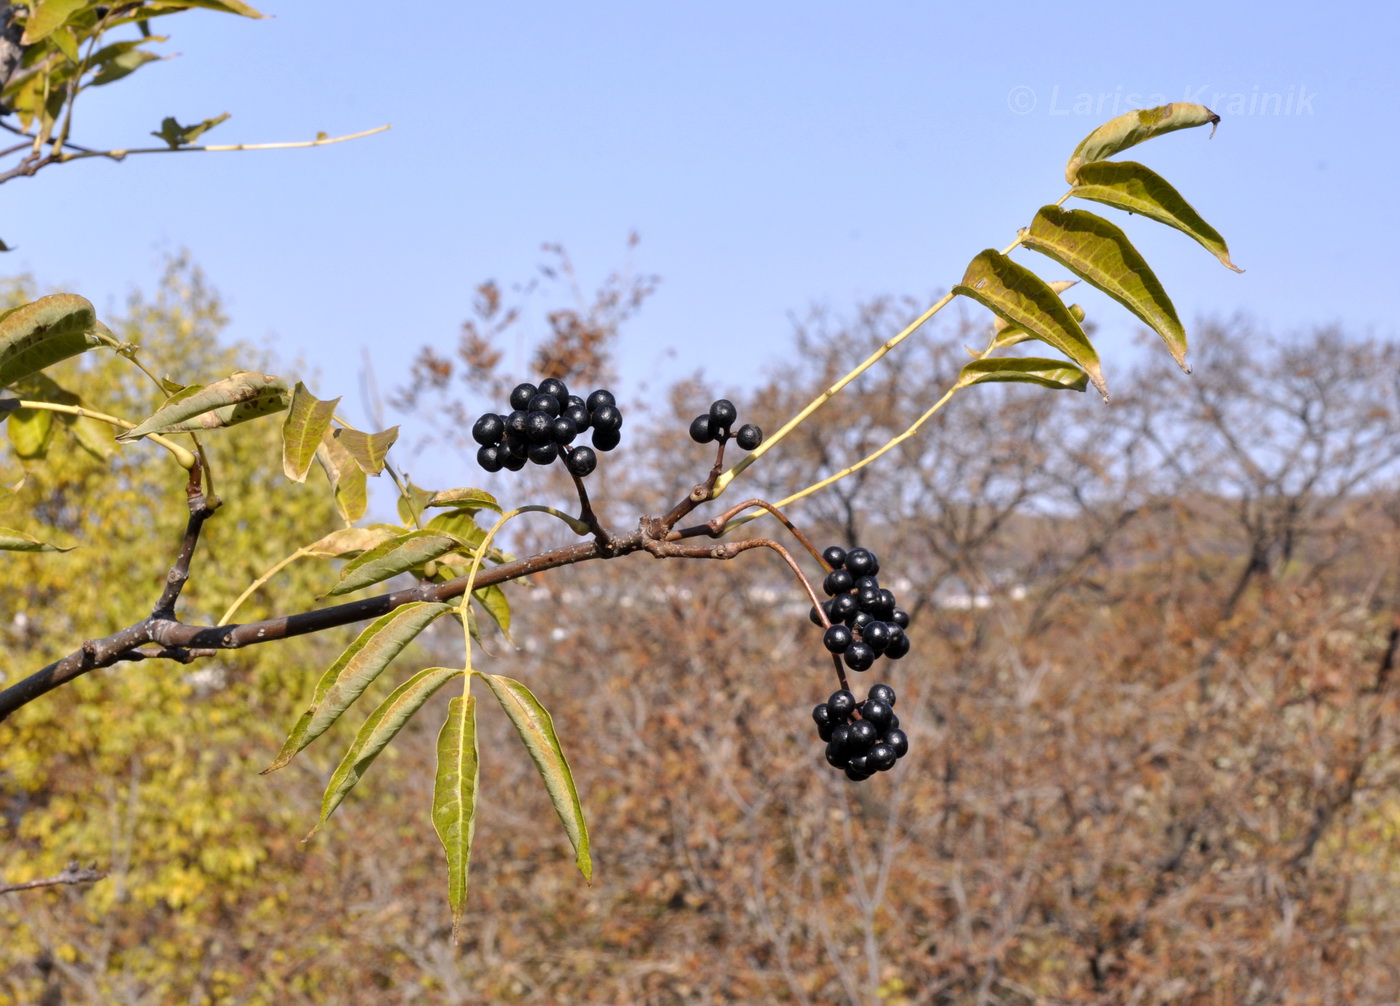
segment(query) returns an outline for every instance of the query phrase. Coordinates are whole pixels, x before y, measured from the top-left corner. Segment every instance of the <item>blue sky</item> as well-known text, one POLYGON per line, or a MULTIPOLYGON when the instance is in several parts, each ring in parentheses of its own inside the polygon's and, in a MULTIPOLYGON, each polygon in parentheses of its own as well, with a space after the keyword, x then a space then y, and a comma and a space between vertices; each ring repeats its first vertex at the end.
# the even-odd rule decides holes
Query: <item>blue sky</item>
MULTIPOLYGON (((76 139, 93 146, 142 146, 166 114, 187 122, 228 111, 233 117, 206 138, 215 143, 293 140, 393 123, 390 132, 340 146, 304 151, 156 156, 64 166, 3 186, 0 237, 18 247, 2 264, 88 296, 102 309, 118 308, 132 286, 151 287, 165 253, 188 247, 226 298, 236 335, 316 364, 316 392, 353 403, 366 350, 382 389, 402 383, 413 348, 453 343, 477 281, 530 279, 545 241, 565 244, 588 284, 622 263, 629 230, 642 235, 632 261, 663 284, 624 336, 621 395, 701 369, 737 393, 789 346, 790 316, 818 303, 841 310, 882 292, 933 297, 956 281, 977 250, 1005 245, 1041 205, 1064 193, 1063 164, 1080 137, 1140 96, 1205 102, 1225 118, 1213 140, 1201 129, 1160 138, 1132 154, 1166 176, 1227 239, 1244 275, 1231 274, 1185 236, 1137 219, 1125 224, 1187 320, 1244 310, 1280 335, 1332 322, 1393 339, 1394 129, 1396 9, 1368 4, 1363 20, 1304 3, 1131 5, 938 5, 922 3, 491 4, 265 0, 262 22, 196 12, 168 19, 170 61, 149 67, 80 105, 76 139)), ((1086 292, 1110 384, 1131 355, 1126 314, 1086 292)))

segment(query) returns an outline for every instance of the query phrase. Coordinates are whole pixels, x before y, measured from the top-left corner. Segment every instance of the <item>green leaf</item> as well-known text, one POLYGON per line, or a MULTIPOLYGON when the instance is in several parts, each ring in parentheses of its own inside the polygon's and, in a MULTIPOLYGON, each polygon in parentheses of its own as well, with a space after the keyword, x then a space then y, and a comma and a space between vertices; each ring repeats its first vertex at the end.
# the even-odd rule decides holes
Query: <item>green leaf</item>
MULTIPOLYGON (((103 60, 94 60, 95 73, 89 82, 89 86, 101 86, 120 80, 146 64, 163 59, 157 54, 146 50, 131 48, 124 52, 115 53, 103 60)), ((148 40, 137 40, 142 43, 148 40)))
POLYGON ((266 17, 248 4, 238 0, 162 0, 150 5, 158 10, 177 11, 192 7, 227 13, 231 13, 251 18, 262 18, 266 17))
POLYGON ((55 294, 0 314, 0 387, 11 385, 53 364, 95 347, 105 345, 115 348, 119 343, 96 318, 92 305, 84 298, 71 294, 55 294))
POLYGON ((390 525, 379 524, 366 527, 348 527, 332 532, 306 547, 307 554, 332 558, 349 558, 369 550, 402 533, 400 528, 390 525))
MULTIPOLYGON (((989 351, 1006 348, 1027 341, 1036 339, 1037 337, 1018 325, 1005 323, 1003 319, 999 318, 997 327, 993 341, 989 351)), ((1085 310, 1078 304, 1070 304, 1069 309, 1070 314, 1081 326, 1086 316, 1085 310)), ((969 350, 971 356, 980 357, 980 353, 969 350)))
POLYGON ((328 729, 402 650, 435 619, 452 610, 452 605, 424 602, 413 602, 389 612, 364 629, 357 638, 323 674, 314 689, 311 703, 294 726, 277 757, 261 774, 266 774, 284 767, 294 756, 328 729))
POLYGON ((51 34, 49 38, 50 43, 63 54, 70 63, 78 63, 81 57, 78 48, 77 36, 71 27, 65 25, 51 34))
POLYGON ((1071 195, 1101 203, 1144 216, 1180 230, 1206 248, 1225 266, 1236 272, 1244 272, 1232 263, 1225 241, 1166 180, 1143 165, 1135 162, 1093 161, 1080 166, 1071 195))
POLYGON ((0 550, 31 552, 64 552, 71 551, 77 546, 61 547, 46 543, 22 532, 6 528, 0 528, 0 550))
POLYGON ((404 526, 417 525, 428 502, 435 495, 432 491, 423 489, 413 484, 410 479, 407 489, 407 495, 401 494, 397 502, 398 513, 404 526))
POLYGON ((956 386, 961 387, 990 382, 1008 382, 1031 383, 1057 390, 1084 391, 1088 383, 1088 375, 1077 366, 1062 360, 1027 358, 998 358, 972 361, 963 367, 956 386))
POLYGON ((466 903, 468 866, 475 825, 476 802, 479 784, 479 762, 475 718, 475 697, 455 697, 451 700, 448 717, 439 735, 432 816, 435 830, 444 847, 449 867, 449 904, 451 909, 454 944, 458 941, 466 903))
POLYGON ((1220 117, 1204 106, 1192 103, 1179 102, 1153 108, 1132 111, 1117 117, 1100 126, 1083 139, 1075 149, 1066 167, 1065 178, 1072 185, 1076 183, 1080 167, 1089 162, 1102 160, 1153 137, 1184 128, 1191 128, 1209 123, 1213 127, 1219 123, 1220 117))
POLYGON ((1090 379, 1106 401, 1108 397, 1097 354, 1073 316, 1056 293, 1034 273, 993 249, 987 249, 977 255, 969 265, 961 284, 954 286, 953 293, 970 297, 1012 323, 1018 325, 1066 355, 1088 373, 1090 379))
POLYGON ((20 41, 21 46, 29 46, 44 39, 67 23, 70 17, 87 6, 90 0, 32 0, 30 7, 31 12, 20 41))
POLYGON ((366 476, 354 460, 328 429, 325 433, 315 455, 327 477, 332 488, 336 505, 343 519, 348 523, 353 523, 363 516, 367 508, 367 493, 366 476))
POLYGON ((328 592, 328 596, 335 596, 351 592, 383 581, 445 554, 461 546, 461 541, 454 536, 427 530, 415 530, 397 536, 363 553, 346 564, 341 573, 341 580, 328 592))
POLYGON ((367 719, 331 777, 324 793, 320 817, 307 838, 312 837, 360 780, 372 762, 431 696, 450 680, 463 674, 461 669, 434 667, 419 671, 402 684, 383 701, 367 719))
POLYGON ((503 513, 503 509, 493 495, 483 490, 468 488, 458 488, 439 492, 431 496, 426 503, 426 507, 449 507, 470 512, 487 509, 499 514, 503 513))
POLYGON ((302 382, 298 382, 293 390, 290 406, 283 425, 283 460, 284 472, 289 480, 300 483, 304 482, 319 446, 329 426, 335 410, 341 399, 321 400, 310 393, 302 382))
POLYGON ((45 455, 52 438, 54 412, 40 409, 16 409, 9 414, 7 422, 8 436, 17 455, 24 460, 37 460, 45 455))
POLYGON ((397 439, 400 429, 396 426, 374 434, 366 434, 357 430, 346 428, 336 429, 333 434, 365 474, 378 476, 382 471, 387 452, 397 439))
POLYGON ((474 598, 498 626, 508 639, 510 638, 510 609, 508 600, 502 588, 496 583, 473 591, 474 598))
POLYGON ((171 398, 149 418, 115 438, 120 442, 131 442, 153 433, 162 434, 210 430, 234 425, 281 411, 289 405, 290 395, 285 384, 280 378, 250 371, 239 371, 229 377, 200 388, 186 389, 171 398))
POLYGON ((561 748, 550 715, 525 685, 509 677, 473 672, 487 684, 514 725, 534 761, 576 854, 576 865, 586 880, 591 882, 592 870, 588 832, 581 805, 569 766, 561 748))
POLYGON ((173 117, 163 118, 160 131, 154 131, 150 135, 162 140, 173 150, 191 144, 206 132, 229 118, 229 113, 224 113, 218 116, 206 119, 196 124, 183 126, 173 117))
POLYGON ((1123 231, 1110 222, 1095 214, 1080 210, 1066 210, 1052 205, 1042 207, 1022 236, 1025 246, 1052 258, 1116 300, 1159 334, 1183 372, 1191 372, 1185 360, 1187 341, 1184 329, 1168 296, 1148 264, 1132 245, 1123 231))

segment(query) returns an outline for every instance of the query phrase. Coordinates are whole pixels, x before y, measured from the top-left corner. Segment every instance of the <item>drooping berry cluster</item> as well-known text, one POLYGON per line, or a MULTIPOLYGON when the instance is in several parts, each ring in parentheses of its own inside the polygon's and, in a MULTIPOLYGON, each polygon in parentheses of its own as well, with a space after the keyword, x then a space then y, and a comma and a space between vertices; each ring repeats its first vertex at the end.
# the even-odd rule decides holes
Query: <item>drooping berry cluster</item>
POLYGON ((863 781, 878 771, 887 771, 910 750, 907 735, 899 727, 899 718, 894 712, 896 697, 894 690, 886 684, 878 684, 871 688, 865 701, 858 704, 850 691, 843 689, 832 694, 827 701, 816 706, 812 714, 821 739, 827 742, 825 756, 830 765, 844 770, 848 778, 854 781, 863 781))
POLYGON ((488 472, 521 470, 527 461, 543 465, 549 464, 562 457, 571 474, 581 478, 591 473, 598 465, 595 450, 610 451, 618 445, 623 418, 612 393, 607 390, 595 390, 585 399, 570 393, 562 380, 548 377, 538 385, 523 383, 514 388, 509 398, 512 411, 508 415, 484 414, 473 426, 472 437, 480 446, 477 456, 478 463, 488 472), (592 429, 592 446, 570 446, 582 432, 592 429))
MULTIPOLYGON (((731 429, 737 418, 737 410, 733 403, 725 398, 711 403, 708 413, 695 417, 689 428, 690 437, 697 443, 723 442, 731 438, 731 429)), ((763 432, 757 425, 745 424, 732 435, 737 445, 744 450, 754 450, 763 442, 763 432)))
MULTIPOLYGON (((824 634, 823 643, 830 652, 842 656, 847 667, 859 673, 868 670, 880 655, 897 660, 909 653, 910 643, 905 631, 909 624, 909 614, 898 607, 893 591, 880 586, 877 576, 880 568, 878 558, 868 549, 857 547, 847 551, 836 545, 823 550, 823 559, 831 568, 822 585, 829 598, 821 606, 831 624, 824 634)), ((811 612, 811 621, 820 626, 823 622, 815 607, 811 612)))

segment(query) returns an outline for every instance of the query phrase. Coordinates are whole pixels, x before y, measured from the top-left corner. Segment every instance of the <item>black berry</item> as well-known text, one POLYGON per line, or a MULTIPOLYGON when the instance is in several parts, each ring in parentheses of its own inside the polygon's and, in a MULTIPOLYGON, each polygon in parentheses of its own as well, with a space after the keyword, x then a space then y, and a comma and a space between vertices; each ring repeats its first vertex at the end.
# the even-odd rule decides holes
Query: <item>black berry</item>
POLYGON ((733 423, 737 418, 737 409, 731 401, 724 399, 720 399, 712 403, 709 410, 709 415, 713 427, 718 430, 722 429, 726 434, 733 423))
POLYGON ((491 413, 487 413, 478 419, 474 425, 472 431, 473 438, 479 445, 486 446, 498 444, 505 433, 505 421, 501 416, 491 413))
POLYGON ((542 412, 553 418, 558 416, 562 410, 558 399, 552 395, 542 393, 538 393, 531 398, 527 406, 527 412, 542 412))
POLYGON ((607 390, 599 389, 591 393, 588 397, 585 404, 590 413, 604 405, 615 405, 615 399, 612 393, 607 390))
POLYGON ((843 568, 846 556, 846 551, 839 546, 830 546, 823 551, 822 558, 831 568, 836 569, 843 568))
POLYGON ((827 595, 833 597, 851 590, 852 580, 850 573, 843 569, 837 569, 827 574, 823 582, 823 588, 827 595))
POLYGON ((523 383, 514 388, 509 397, 510 406, 515 410, 526 411, 530 399, 539 392, 535 384, 523 383))
POLYGON ((907 735, 901 729, 893 728, 886 732, 882 741, 893 749, 897 757, 902 757, 908 752, 909 746, 907 735))
POLYGON ((763 440, 762 430, 758 426, 751 424, 746 424, 740 428, 736 435, 736 443, 742 449, 751 451, 760 446, 763 440))
POLYGON ((581 478, 585 477, 597 468, 597 456, 592 448, 585 446, 577 446, 569 450, 565 455, 566 466, 573 475, 581 478))
POLYGON ((853 671, 862 672, 867 670, 873 665, 876 655, 871 647, 866 643, 857 641, 852 643, 846 650, 843 658, 847 666, 853 671))
POLYGON ((866 549, 857 547, 851 550, 846 554, 845 568, 849 570, 854 577, 877 574, 879 567, 878 560, 874 554, 866 549))
POLYGON ((700 444, 709 443, 715 439, 711 426, 710 416, 702 415, 697 417, 690 423, 689 434, 692 440, 700 444))
POLYGON ((556 378, 547 378, 538 385, 538 392, 552 396, 563 406, 569 397, 568 389, 563 382, 556 378))
POLYGON ((477 458, 479 464, 486 472, 497 472, 504 466, 505 457, 509 453, 499 445, 481 446, 478 451, 477 458))
POLYGON ((854 640, 851 632, 846 626, 838 624, 832 626, 825 631, 823 638, 823 644, 831 652, 835 654, 844 653, 854 640))
POLYGON ((854 697, 850 691, 843 689, 832 694, 827 700, 827 704, 834 718, 838 721, 844 721, 854 712, 856 705, 854 697))
POLYGON ((867 701, 872 700, 884 703, 892 707, 896 704, 896 696, 893 688, 886 684, 881 683, 873 686, 867 694, 867 701))
POLYGON ((893 715, 893 710, 887 703, 877 700, 868 698, 861 706, 861 714, 864 720, 869 722, 879 731, 883 732, 888 729, 890 720, 893 715))
POLYGON ((598 450, 607 452, 617 447, 620 442, 621 436, 619 429, 608 431, 595 428, 592 433, 591 440, 594 447, 598 450))
POLYGON ((572 420, 562 416, 552 421, 551 425, 552 439, 555 444, 562 446, 569 444, 574 440, 578 432, 578 428, 572 420))
POLYGON ((545 465, 553 463, 558 455, 558 446, 552 442, 531 444, 526 455, 530 461, 536 464, 545 465))

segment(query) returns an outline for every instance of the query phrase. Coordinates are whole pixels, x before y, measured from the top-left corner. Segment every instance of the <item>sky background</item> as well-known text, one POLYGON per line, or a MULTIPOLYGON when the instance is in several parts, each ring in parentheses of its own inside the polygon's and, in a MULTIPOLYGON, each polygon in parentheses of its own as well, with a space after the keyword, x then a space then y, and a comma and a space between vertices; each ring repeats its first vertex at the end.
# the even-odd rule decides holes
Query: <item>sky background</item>
MULTIPOLYGON (((451 347, 480 280, 520 283, 536 275, 544 241, 566 245, 587 289, 627 261, 626 235, 639 232, 633 268, 662 277, 659 289, 623 334, 620 398, 701 369, 736 396, 790 346, 791 317, 821 303, 841 312, 879 293, 934 298, 957 280, 976 251, 1006 245, 1039 207, 1064 193, 1063 163, 1086 132, 1132 105, 1194 99, 1224 118, 1213 140, 1201 129, 1164 136, 1130 154, 1166 176, 1229 241, 1238 276, 1184 236, 1141 219, 1125 225, 1187 321, 1242 311, 1279 336, 1338 321, 1354 332, 1394 339, 1395 131, 1397 9, 1385 5, 1243 4, 1104 5, 879 3, 507 4, 264 0, 261 22, 197 11, 167 19, 169 59, 80 101, 75 140, 91 147, 145 146, 165 115, 187 122, 231 112, 207 143, 298 140, 392 124, 391 132, 316 150, 149 156, 52 168, 0 188, 0 237, 15 247, 2 267, 90 297, 101 311, 118 311, 134 286, 152 290, 167 254, 187 248, 226 300, 233 335, 315 363, 314 392, 355 404, 366 352, 382 390, 401 385, 417 346, 451 347)), ((1128 367, 1134 325, 1118 306, 1075 291, 1101 329, 1096 339, 1110 383, 1128 367)), ((532 318, 507 356, 520 363, 542 323, 532 318)), ((1023 251, 1017 257, 1052 278, 1059 267, 1023 251)))

